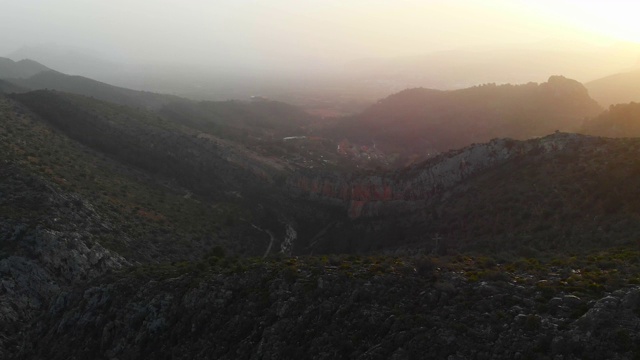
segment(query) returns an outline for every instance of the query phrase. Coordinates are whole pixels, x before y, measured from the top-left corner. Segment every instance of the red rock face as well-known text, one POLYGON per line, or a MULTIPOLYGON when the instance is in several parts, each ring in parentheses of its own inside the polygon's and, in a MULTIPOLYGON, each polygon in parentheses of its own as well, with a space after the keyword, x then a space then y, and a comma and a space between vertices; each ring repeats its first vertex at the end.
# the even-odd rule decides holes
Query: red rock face
POLYGON ((351 186, 351 200, 360 200, 371 201, 375 200, 380 201, 387 201, 393 199, 393 191, 392 186, 388 184, 356 183, 351 186))
POLYGON ((476 145, 459 151, 453 152, 417 168, 406 170, 401 175, 391 178, 378 175, 365 176, 349 180, 337 174, 297 174, 288 180, 288 186, 291 191, 308 195, 313 198, 335 202, 339 201, 344 205, 350 218, 356 218, 384 213, 386 206, 401 206, 426 200, 462 181, 471 174, 507 161, 512 158, 525 155, 529 152, 550 152, 561 151, 563 147, 572 142, 583 141, 584 137, 573 134, 556 133, 547 137, 524 142, 516 142, 512 140, 498 139, 485 144, 476 145))
POLYGON ((320 176, 314 177, 299 176, 288 182, 294 191, 309 195, 312 197, 327 200, 337 200, 345 204, 349 218, 356 218, 367 215, 367 204, 374 202, 386 202, 394 200, 412 200, 415 198, 421 198, 429 194, 417 189, 414 191, 402 191, 400 185, 378 177, 358 179, 350 182, 337 178, 325 178, 320 176))
POLYGON ((351 201, 349 206, 348 213, 349 217, 352 218, 357 218, 361 216, 362 212, 363 209, 367 202, 365 201, 351 201))

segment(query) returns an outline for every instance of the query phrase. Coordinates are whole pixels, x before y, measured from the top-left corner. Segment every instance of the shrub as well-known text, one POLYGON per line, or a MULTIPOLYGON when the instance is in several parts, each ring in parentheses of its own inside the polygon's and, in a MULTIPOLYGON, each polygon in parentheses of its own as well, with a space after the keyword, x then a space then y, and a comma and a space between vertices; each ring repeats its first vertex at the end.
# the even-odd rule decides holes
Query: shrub
POLYGON ((418 275, 422 276, 426 276, 433 275, 434 271, 436 270, 436 266, 432 258, 426 257, 421 257, 416 261, 415 266, 416 271, 418 275))

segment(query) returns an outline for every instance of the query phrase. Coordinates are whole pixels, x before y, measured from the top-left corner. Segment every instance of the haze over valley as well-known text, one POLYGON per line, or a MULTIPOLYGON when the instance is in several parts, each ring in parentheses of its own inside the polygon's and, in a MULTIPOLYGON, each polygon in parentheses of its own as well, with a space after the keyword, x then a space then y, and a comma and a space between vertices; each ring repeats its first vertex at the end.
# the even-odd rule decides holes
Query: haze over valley
POLYGON ((0 226, 0 359, 423 359, 631 359, 640 356, 640 204, 640 40, 635 5, 628 2, 522 1, 290 1, 55 1, 26 0, 6 6, 0 16, 0 226))

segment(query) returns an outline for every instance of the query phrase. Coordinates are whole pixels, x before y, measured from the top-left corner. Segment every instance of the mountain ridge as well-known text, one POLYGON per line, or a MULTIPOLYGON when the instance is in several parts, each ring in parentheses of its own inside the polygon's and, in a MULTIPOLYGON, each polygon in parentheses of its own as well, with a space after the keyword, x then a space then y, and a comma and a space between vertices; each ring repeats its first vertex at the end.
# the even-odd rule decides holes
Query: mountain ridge
POLYGON ((134 107, 140 107, 148 109, 156 109, 161 107, 166 104, 173 102, 186 101, 186 99, 171 95, 158 94, 150 92, 132 90, 118 87, 84 77, 67 75, 54 70, 48 70, 23 79, 6 79, 18 86, 33 90, 38 90, 49 89, 67 92, 87 96, 94 97, 101 100, 134 107))
POLYGON ((640 102, 640 70, 633 70, 633 71, 614 74, 598 79, 589 82, 585 84, 591 94, 602 106, 606 107, 617 104, 633 102, 640 102))
POLYGON ((10 59, 6 58, 0 57, 0 79, 21 78, 27 78, 36 75, 41 72, 50 70, 49 68, 35 61, 29 59, 25 59, 18 61, 14 61, 10 59))
POLYGON ((360 114, 326 126, 317 131, 338 141, 342 138, 359 145, 374 146, 388 154, 396 154, 398 165, 414 162, 445 151, 487 141, 498 136, 522 139, 546 135, 557 130, 566 131, 579 130, 585 118, 599 114, 603 110, 589 95, 585 87, 576 81, 553 75, 546 83, 539 84, 533 83, 518 85, 500 85, 490 84, 459 90, 444 91, 420 88, 404 90, 379 101, 360 114))

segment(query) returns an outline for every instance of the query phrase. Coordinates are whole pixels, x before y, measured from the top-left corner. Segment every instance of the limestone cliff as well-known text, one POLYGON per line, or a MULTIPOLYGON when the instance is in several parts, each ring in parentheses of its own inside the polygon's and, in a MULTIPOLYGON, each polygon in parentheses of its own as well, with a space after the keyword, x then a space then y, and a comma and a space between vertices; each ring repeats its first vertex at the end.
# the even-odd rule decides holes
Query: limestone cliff
POLYGON ((350 178, 334 174, 321 174, 303 173, 291 176, 286 184, 300 195, 335 203, 341 203, 346 207, 349 217, 356 218, 382 214, 390 208, 410 208, 412 203, 426 202, 433 196, 452 187, 466 178, 484 170, 515 158, 529 154, 559 151, 566 147, 589 141, 589 137, 573 134, 557 133, 546 137, 524 141, 517 141, 509 139, 496 139, 484 144, 473 145, 463 149, 450 152, 404 170, 382 174, 354 176, 350 178))
POLYGON ((0 358, 6 358, 7 354, 15 352, 21 344, 14 341, 24 325, 48 306, 50 301, 66 288, 83 283, 107 272, 130 264, 121 256, 104 248, 92 234, 92 229, 99 229, 106 233, 113 231, 112 226, 95 212, 90 204, 75 195, 63 192, 54 185, 32 176, 24 174, 16 167, 6 164, 0 164, 0 248, 0 358))

